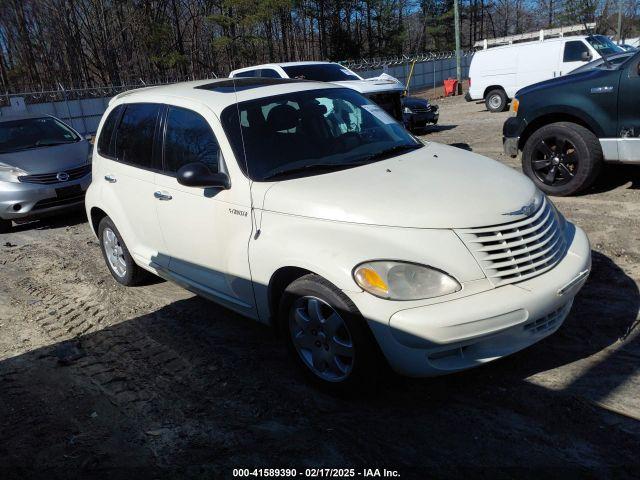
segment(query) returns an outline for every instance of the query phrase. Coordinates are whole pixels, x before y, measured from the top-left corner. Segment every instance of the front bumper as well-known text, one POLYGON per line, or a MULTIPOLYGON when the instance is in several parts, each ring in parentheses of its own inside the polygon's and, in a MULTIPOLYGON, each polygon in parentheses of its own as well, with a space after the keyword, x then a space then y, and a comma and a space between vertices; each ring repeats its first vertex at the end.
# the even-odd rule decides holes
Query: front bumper
POLYGON ((518 116, 514 116, 508 118, 503 125, 503 147, 505 154, 511 157, 515 157, 518 155, 520 139, 526 125, 526 121, 522 118, 518 116))
POLYGON ((507 156, 514 157, 518 156, 519 147, 518 149, 519 141, 519 137, 503 137, 503 148, 504 152, 507 156))
POLYGON ((0 182, 0 218, 7 220, 15 220, 35 218, 52 215, 65 210, 82 206, 84 202, 84 195, 91 182, 91 173, 77 180, 44 185, 40 184, 16 182, 0 182))
POLYGON ((590 245, 585 233, 575 226, 572 242, 564 259, 548 272, 526 281, 508 285, 445 302, 398 311, 386 320, 375 318, 376 313, 363 311, 385 356, 394 370, 408 376, 432 376, 471 368, 516 352, 533 344, 556 331, 569 313, 574 298, 586 280, 591 267, 590 245), (386 323, 386 328, 381 328, 381 323, 386 323))
POLYGON ((437 124, 439 119, 439 110, 437 106, 432 106, 430 110, 425 112, 421 112, 406 114, 408 113, 403 114, 404 123, 408 127, 423 127, 429 124, 437 124))

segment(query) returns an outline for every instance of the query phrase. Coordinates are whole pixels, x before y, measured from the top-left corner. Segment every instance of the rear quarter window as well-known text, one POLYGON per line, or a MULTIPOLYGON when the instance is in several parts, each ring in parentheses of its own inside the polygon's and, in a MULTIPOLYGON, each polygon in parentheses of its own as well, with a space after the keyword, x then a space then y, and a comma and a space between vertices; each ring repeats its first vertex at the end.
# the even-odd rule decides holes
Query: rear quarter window
POLYGON ((122 112, 122 106, 120 105, 112 110, 105 121, 100 133, 97 144, 98 153, 102 156, 113 158, 115 156, 115 152, 113 138, 113 133, 114 133, 116 124, 122 112))
POLYGON ((156 127, 161 105, 148 103, 127 104, 121 117, 115 136, 115 156, 117 160, 135 166, 148 169, 154 167, 153 154, 153 147, 156 127))

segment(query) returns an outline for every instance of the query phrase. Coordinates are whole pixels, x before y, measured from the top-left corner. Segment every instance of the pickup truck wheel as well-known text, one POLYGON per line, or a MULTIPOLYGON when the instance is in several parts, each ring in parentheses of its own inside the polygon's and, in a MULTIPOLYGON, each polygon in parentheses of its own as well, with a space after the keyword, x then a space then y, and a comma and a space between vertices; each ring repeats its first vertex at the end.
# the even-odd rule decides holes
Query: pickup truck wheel
POLYGON ((109 217, 105 217, 100 221, 98 229, 98 234, 101 250, 106 263, 110 272, 116 281, 126 286, 131 286, 138 285, 148 278, 150 274, 146 271, 136 265, 119 232, 109 217))
POLYGON ((506 94, 503 89, 495 89, 490 91, 487 95, 485 99, 485 103, 488 110, 492 112, 501 112, 505 110, 507 105, 508 101, 506 94))
POLYGON ((600 171, 603 163, 603 153, 597 137, 589 130, 579 125, 568 122, 559 122, 542 127, 531 135, 524 146, 522 157, 523 172, 542 190, 548 194, 558 196, 567 196, 576 194, 592 185, 600 171))
POLYGON ((308 274, 292 282, 285 290, 280 302, 279 311, 280 330, 292 356, 308 377, 322 386, 334 390, 347 390, 370 383, 378 377, 382 356, 370 330, 355 306, 339 289, 318 275, 308 274))
POLYGON ((1 219, 0 217, 0 233, 8 233, 11 229, 12 224, 11 220, 1 219))

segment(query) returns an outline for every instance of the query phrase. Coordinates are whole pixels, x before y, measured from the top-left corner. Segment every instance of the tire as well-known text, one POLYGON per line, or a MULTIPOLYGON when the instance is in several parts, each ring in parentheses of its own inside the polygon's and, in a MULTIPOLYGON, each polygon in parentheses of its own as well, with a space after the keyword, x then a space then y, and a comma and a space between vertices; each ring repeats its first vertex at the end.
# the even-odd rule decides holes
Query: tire
POLYGON ((112 221, 109 217, 105 217, 100 222, 98 228, 98 236, 101 249, 105 262, 111 274, 118 283, 127 286, 134 286, 143 283, 151 275, 145 270, 136 265, 119 232, 112 221), (117 251, 113 249, 114 244, 109 245, 110 242, 108 238, 111 235, 107 232, 111 232, 117 251), (118 267, 123 267, 119 271, 118 267))
POLYGON ((11 229, 12 225, 12 224, 11 220, 8 220, 0 218, 0 233, 9 233, 11 229))
POLYGON ((504 111, 507 107, 508 101, 505 91, 501 89, 494 89, 487 94, 485 98, 485 102, 486 108, 490 111, 495 113, 504 111))
POLYGON ((295 362, 310 380, 324 388, 335 391, 352 391, 358 388, 373 386, 381 377, 381 373, 386 371, 386 363, 366 322, 353 303, 339 289, 323 278, 314 274, 308 274, 292 282, 285 290, 279 305, 279 329, 295 362), (319 308, 320 314, 314 315, 314 303, 319 308), (341 324, 333 317, 334 313, 338 315, 341 324), (298 310, 302 310, 302 317, 297 316, 298 310))
POLYGON ((543 127, 535 131, 526 141, 522 155, 522 165, 524 173, 542 190, 549 195, 560 196, 567 196, 574 195, 590 187, 594 182, 602 168, 603 162, 603 154, 598 138, 589 130, 577 124, 569 122, 557 122, 543 127))

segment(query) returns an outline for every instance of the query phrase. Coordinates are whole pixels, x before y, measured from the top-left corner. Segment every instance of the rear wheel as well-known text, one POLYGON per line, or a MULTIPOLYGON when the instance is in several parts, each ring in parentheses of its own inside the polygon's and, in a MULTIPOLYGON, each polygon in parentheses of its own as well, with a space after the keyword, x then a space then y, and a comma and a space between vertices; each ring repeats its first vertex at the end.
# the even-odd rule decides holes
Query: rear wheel
POLYGON ((371 332, 355 306, 339 289, 318 275, 308 274, 296 280, 287 287, 281 299, 279 311, 280 330, 295 361, 311 379, 325 387, 333 389, 347 389, 357 386, 370 385, 379 375, 382 358, 371 332))
POLYGON ((105 217, 100 222, 98 229, 99 240, 104 259, 114 279, 123 285, 128 286, 139 285, 151 275, 146 271, 136 265, 119 232, 109 217, 105 217))
POLYGON ((522 160, 523 171, 534 181, 539 188, 550 195, 565 196, 576 194, 592 185, 601 169, 603 161, 603 153, 597 137, 589 130, 579 125, 568 122, 559 122, 542 127, 533 133, 528 139, 523 149, 522 160))
POLYGON ((11 220, 7 220, 3 219, 0 218, 0 233, 7 233, 11 230, 12 224, 11 220))
POLYGON ((485 99, 485 103, 488 110, 492 112, 501 112, 505 110, 508 103, 508 100, 505 91, 501 89, 495 89, 490 91, 487 95, 485 99))

